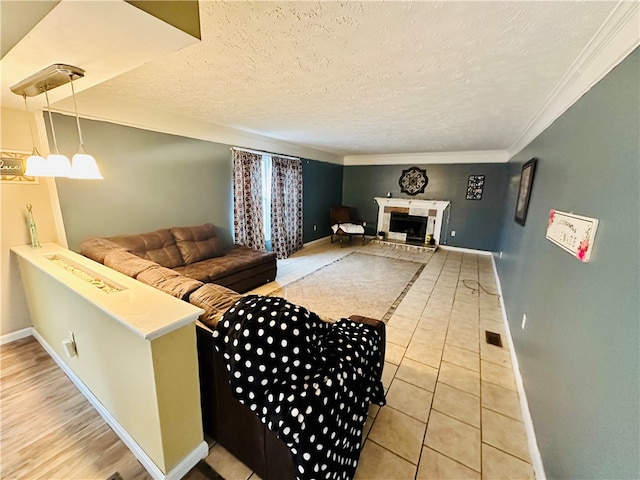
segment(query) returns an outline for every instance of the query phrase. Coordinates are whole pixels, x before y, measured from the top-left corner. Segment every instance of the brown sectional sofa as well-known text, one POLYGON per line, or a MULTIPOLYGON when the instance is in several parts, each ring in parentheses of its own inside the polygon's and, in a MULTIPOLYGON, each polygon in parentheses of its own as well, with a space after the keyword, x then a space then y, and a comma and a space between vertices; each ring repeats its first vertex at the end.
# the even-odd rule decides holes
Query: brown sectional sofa
MULTIPOLYGON (((244 291, 276 278, 275 256, 237 246, 221 255, 223 251, 215 238, 212 224, 206 226, 168 229, 137 235, 86 239, 81 245, 81 254, 201 308, 206 312, 200 316, 196 327, 202 414, 204 432, 218 442, 265 480, 294 480, 297 472, 289 447, 269 430, 249 408, 241 404, 232 394, 224 359, 215 349, 212 334, 220 317, 242 296, 226 286, 237 286, 244 291)), ((378 320, 352 315, 351 320, 373 326, 379 332, 382 361, 385 353, 385 324, 378 320)))
MULTIPOLYGON (((271 252, 261 252, 242 246, 237 245, 230 249, 225 249, 216 234, 214 226, 209 223, 200 226, 163 229, 141 234, 117 236, 105 238, 92 237, 82 242, 80 248, 82 254, 94 260, 116 269, 123 259, 119 257, 106 259, 115 250, 123 250, 138 257, 155 263, 185 277, 204 283, 214 283, 238 292, 242 293, 274 280, 277 272, 276 255, 271 252)), ((136 275, 129 275, 140 280, 146 281, 137 277, 141 272, 136 271, 136 275)), ((136 263, 134 258, 128 263, 136 263)))

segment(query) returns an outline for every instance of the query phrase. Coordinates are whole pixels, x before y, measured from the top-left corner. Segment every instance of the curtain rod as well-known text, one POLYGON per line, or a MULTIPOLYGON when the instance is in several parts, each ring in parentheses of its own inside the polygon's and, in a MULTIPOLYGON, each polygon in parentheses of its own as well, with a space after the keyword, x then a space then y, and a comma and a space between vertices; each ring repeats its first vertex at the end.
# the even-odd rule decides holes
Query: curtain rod
POLYGON ((230 150, 234 150, 243 151, 251 153, 263 155, 263 154, 270 155, 274 155, 283 158, 296 160, 300 160, 300 157, 296 157, 284 155, 281 154, 268 152, 249 149, 238 147, 231 147, 230 150))

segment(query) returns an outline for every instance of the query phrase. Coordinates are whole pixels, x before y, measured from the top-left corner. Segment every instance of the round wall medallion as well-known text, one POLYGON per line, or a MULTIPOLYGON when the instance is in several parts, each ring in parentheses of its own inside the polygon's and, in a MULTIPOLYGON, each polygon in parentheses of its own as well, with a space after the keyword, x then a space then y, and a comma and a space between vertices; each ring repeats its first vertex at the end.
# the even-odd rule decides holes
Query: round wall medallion
POLYGON ((426 174, 426 170, 415 167, 411 167, 411 168, 404 170, 399 180, 399 184, 402 192, 411 195, 416 195, 420 193, 423 193, 428 183, 428 178, 426 174))

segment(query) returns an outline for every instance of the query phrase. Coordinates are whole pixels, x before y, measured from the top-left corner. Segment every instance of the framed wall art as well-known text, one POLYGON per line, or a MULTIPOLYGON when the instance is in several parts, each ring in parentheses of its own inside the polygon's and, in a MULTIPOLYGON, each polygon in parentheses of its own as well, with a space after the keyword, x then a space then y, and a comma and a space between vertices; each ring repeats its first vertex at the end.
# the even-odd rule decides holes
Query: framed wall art
POLYGON ((535 157, 523 164, 520 179, 515 214, 515 221, 519 224, 523 226, 525 225, 530 198, 537 161, 535 157))
POLYGON ((30 155, 30 153, 15 151, 4 151, 0 151, 0 183, 38 184, 38 177, 26 176, 24 174, 26 167, 26 160, 30 155))
POLYGON ((470 175, 468 179, 466 198, 468 200, 481 200, 485 181, 485 175, 470 175))
POLYGON ((589 262, 593 248, 599 220, 591 217, 582 216, 567 212, 552 209, 549 214, 546 238, 582 262, 589 262))
POLYGON ((426 174, 426 170, 415 167, 411 167, 408 169, 403 170, 399 180, 399 185, 402 192, 412 196, 417 194, 424 193, 426 187, 428 183, 428 178, 426 174))

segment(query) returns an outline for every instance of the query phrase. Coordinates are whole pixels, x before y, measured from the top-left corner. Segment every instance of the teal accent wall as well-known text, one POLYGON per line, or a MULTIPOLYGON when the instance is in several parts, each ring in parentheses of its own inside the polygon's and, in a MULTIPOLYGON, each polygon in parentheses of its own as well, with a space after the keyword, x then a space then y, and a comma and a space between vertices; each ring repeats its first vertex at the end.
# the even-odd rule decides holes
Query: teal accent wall
POLYGON ((343 166, 329 163, 311 160, 302 160, 303 172, 303 186, 304 232, 303 239, 306 243, 326 236, 331 233, 330 226, 329 211, 332 206, 338 206, 342 204, 343 166), (317 228, 314 231, 314 224, 317 228))
POLYGON ((637 49, 513 159, 506 205, 509 210, 515 206, 521 164, 533 157, 539 158, 525 227, 515 224, 511 215, 506 215, 501 241, 502 259, 496 259, 510 326, 547 478, 606 479, 640 478, 640 143, 640 53, 637 49), (598 218, 599 224, 590 262, 585 265, 544 238, 550 208, 598 218), (519 326, 524 313, 528 316, 525 331, 519 326))
MULTIPOLYGON (((231 244, 233 232, 232 189, 232 167, 230 146, 104 122, 81 119, 82 132, 87 149, 97 160, 105 180, 88 180, 56 179, 63 218, 70 248, 77 251, 81 241, 90 236, 104 236, 145 232, 166 227, 195 225, 209 222, 216 225, 218 233, 225 243, 231 244)), ((53 119, 60 151, 70 157, 78 150, 78 140, 74 117, 56 114, 53 119)))
POLYGON ((424 193, 411 197, 405 194, 401 194, 398 182, 403 170, 415 165, 371 166, 349 166, 344 169, 343 199, 345 204, 354 207, 357 211, 359 218, 367 222, 367 234, 374 235, 376 231, 378 206, 373 197, 385 197, 389 191, 393 197, 438 200, 449 200, 451 203, 448 229, 445 221, 442 228, 447 234, 452 230, 456 230, 456 236, 441 239, 442 243, 452 246, 491 251, 497 250, 503 217, 505 213, 505 197, 507 189, 509 168, 508 164, 454 164, 452 165, 419 165, 426 170, 429 181, 424 193), (485 184, 482 200, 465 200, 469 175, 485 175, 485 184))

